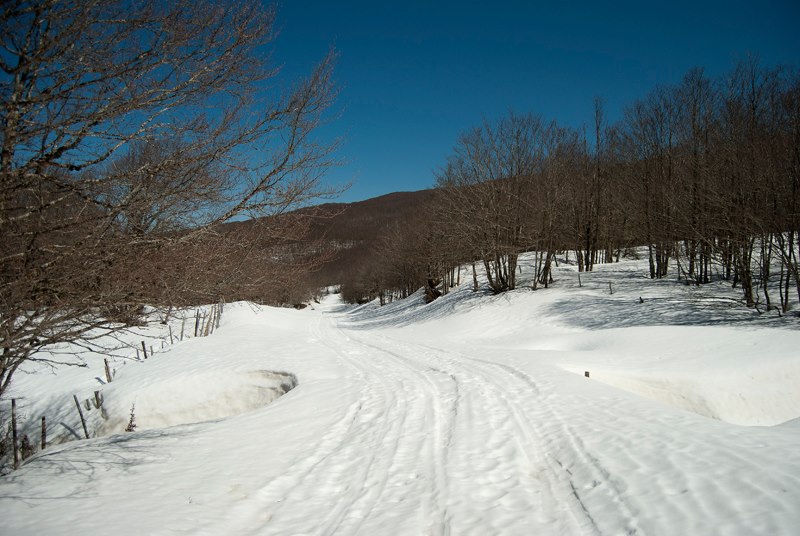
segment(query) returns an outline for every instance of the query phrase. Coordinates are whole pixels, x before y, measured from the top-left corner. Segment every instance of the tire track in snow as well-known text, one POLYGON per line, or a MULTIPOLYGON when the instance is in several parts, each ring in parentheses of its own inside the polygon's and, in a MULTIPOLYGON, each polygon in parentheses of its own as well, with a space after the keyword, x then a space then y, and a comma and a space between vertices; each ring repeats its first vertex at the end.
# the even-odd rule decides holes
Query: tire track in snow
MULTIPOLYGON (((546 455, 552 467, 562 471, 568 475, 569 483, 572 493, 595 532, 599 534, 619 532, 621 524, 626 535, 643 534, 637 526, 637 510, 630 503, 624 492, 616 482, 612 474, 602 464, 597 457, 593 456, 582 440, 560 411, 554 411, 551 404, 538 403, 540 416, 538 421, 545 424, 545 428, 556 428, 555 432, 550 432, 551 437, 561 437, 565 439, 569 450, 578 461, 578 465, 591 475, 591 482, 587 484, 579 482, 572 470, 562 462, 558 453, 563 449, 554 449, 546 455), (592 512, 584 497, 584 490, 603 493, 606 498, 604 502, 613 504, 619 513, 612 527, 605 527, 592 512)), ((538 395, 540 391, 534 380, 526 373, 509 365, 482 361, 482 363, 502 369, 524 384, 523 388, 530 385, 538 395)), ((510 392, 519 394, 520 390, 510 390, 510 392)))
POLYGON ((345 520, 363 520, 375 505, 375 490, 382 488, 385 483, 380 476, 385 470, 386 456, 392 457, 405 422, 407 399, 391 380, 371 371, 362 358, 330 330, 322 331, 321 320, 314 329, 321 340, 326 340, 336 354, 361 381, 359 409, 353 426, 337 432, 337 450, 310 469, 296 487, 287 492, 283 507, 272 516, 277 526, 291 528, 291 532, 322 534, 357 533, 360 523, 356 522, 348 531, 345 526, 345 520), (318 505, 311 516, 307 505, 318 505))
MULTIPOLYGON (((525 451, 526 456, 531 464, 542 468, 536 475, 544 480, 546 490, 542 495, 542 509, 546 512, 556 512, 566 509, 568 516, 566 522, 569 526, 568 530, 562 529, 562 532, 572 534, 600 534, 593 517, 580 500, 571 481, 565 482, 560 468, 556 471, 553 466, 551 454, 542 436, 540 429, 534 429, 530 417, 523 413, 519 398, 530 400, 531 394, 539 398, 541 393, 538 385, 529 375, 508 365, 477 359, 464 357, 468 363, 475 363, 487 378, 495 377, 495 383, 504 384, 507 408, 514 418, 519 430, 527 445, 534 447, 525 451), (513 388, 507 376, 498 377, 494 374, 498 369, 523 383, 522 390, 513 388), (558 498, 563 498, 568 485, 577 504, 559 504, 558 498), (516 395, 514 400, 509 400, 509 394, 516 395)), ((549 419, 551 415, 541 416, 544 412, 542 408, 546 406, 543 400, 537 399, 536 403, 537 409, 533 414, 536 418, 536 422, 540 423, 549 419)))
MULTIPOLYGON (((545 449, 545 461, 550 465, 552 473, 565 475, 571 493, 579 508, 572 508, 576 520, 582 527, 582 531, 589 529, 594 534, 620 533, 620 529, 627 535, 643 535, 637 524, 637 509, 630 504, 624 492, 616 482, 613 476, 589 450, 561 411, 556 411, 550 403, 543 397, 537 384, 527 373, 506 364, 474 359, 464 356, 465 360, 502 370, 510 375, 507 392, 515 397, 521 403, 530 398, 526 392, 529 387, 540 398, 532 412, 542 427, 538 432, 553 438, 561 438, 557 447, 545 449), (602 502, 606 509, 608 504, 612 504, 617 515, 609 522, 601 520, 585 497, 587 492, 594 494, 600 493, 606 498, 601 501, 594 499, 593 503, 602 502), (578 467, 590 476, 579 478, 566 462, 562 462, 562 458, 574 458, 578 467), (510 387, 514 381, 522 382, 521 386, 515 389, 510 387), (586 518, 584 524, 579 521, 580 517, 586 518)), ((519 416, 518 408, 521 404, 514 404, 516 414, 528 436, 532 435, 530 426, 526 425, 526 419, 519 416)), ((609 519, 606 511, 602 519, 609 519)))
POLYGON ((559 494, 558 486, 567 485, 548 476, 551 470, 543 453, 536 451, 537 441, 525 419, 520 418, 519 410, 506 394, 509 370, 504 370, 500 377, 496 371, 477 370, 468 359, 427 347, 387 340, 385 345, 403 349, 402 353, 392 352, 399 359, 438 370, 455 378, 463 392, 459 420, 447 465, 454 486, 449 507, 453 509, 452 527, 455 533, 529 533, 532 522, 553 531, 554 524, 562 528, 557 531, 568 533, 585 532, 586 522, 575 521, 574 513, 560 520, 552 497, 569 493, 563 489, 559 494), (536 456, 529 455, 531 449, 537 452, 536 456))
MULTIPOLYGON (((377 450, 364 449, 355 457, 352 452, 354 437, 362 436, 366 430, 373 440, 379 441, 400 424, 386 418, 386 407, 395 404, 394 391, 382 382, 367 382, 358 400, 349 405, 344 415, 326 429, 313 449, 300 453, 280 475, 265 483, 231 512, 221 532, 240 533, 255 526, 262 526, 256 533, 283 534, 288 526, 298 531, 319 534, 333 534, 363 486, 365 476, 377 456, 377 450)), ((346 353, 336 352, 344 367, 356 374, 363 370, 346 353)), ((313 334, 321 335, 320 325, 312 326, 313 334)))
MULTIPOLYGON (((454 376, 433 367, 425 367, 385 348, 361 340, 348 337, 349 341, 368 350, 371 365, 378 375, 410 375, 413 382, 405 381, 403 385, 411 390, 410 396, 418 403, 412 408, 416 414, 413 420, 418 425, 432 419, 432 426, 417 426, 418 430, 408 430, 402 441, 413 443, 404 450, 410 454, 411 467, 396 463, 389 469, 387 481, 400 474, 421 472, 428 483, 422 497, 430 497, 431 505, 421 504, 423 524, 427 524, 425 534, 450 535, 450 529, 446 504, 448 489, 446 465, 448 449, 452 440, 452 424, 458 414, 459 393, 458 382, 454 376), (414 436, 433 439, 418 449, 413 446, 414 436), (387 367, 387 361, 399 365, 394 367, 387 367), (427 452, 427 459, 418 456, 423 452, 427 452), (426 388, 420 390, 420 379, 426 388), (379 356, 385 359, 374 359, 379 356)), ((381 494, 380 500, 396 503, 407 498, 394 496, 389 492, 381 494)), ((399 443, 395 448, 395 455, 399 447, 399 443)))
POLYGON ((313 450, 302 454, 279 476, 259 489, 230 515, 234 526, 228 525, 225 529, 260 526, 258 533, 349 534, 401 533, 414 534, 449 534, 446 508, 447 487, 445 466, 447 458, 446 448, 458 398, 455 380, 439 371, 423 369, 384 349, 354 340, 322 319, 312 328, 312 338, 325 341, 349 373, 360 382, 359 398, 348 409, 346 414, 327 430, 313 450))
MULTIPOLYGON (((260 521, 267 529, 275 520, 280 518, 282 511, 296 490, 304 488, 310 475, 330 461, 343 446, 342 438, 347 437, 355 426, 363 408, 363 401, 359 400, 351 405, 344 416, 333 424, 322 436, 314 449, 293 460, 284 472, 266 483, 252 496, 244 500, 241 505, 230 512, 225 524, 225 531, 240 533, 246 529, 252 529, 256 521, 260 521)), ((286 508, 291 512, 292 508, 286 508)))
MULTIPOLYGON (((462 354, 389 339, 370 333, 370 340, 362 340, 362 332, 346 332, 322 318, 312 329, 314 337, 325 342, 360 386, 357 399, 337 422, 326 430, 315 447, 292 462, 282 474, 258 490, 228 519, 246 518, 241 527, 262 526, 257 532, 273 534, 528 534, 536 530, 553 533, 579 534, 606 534, 591 512, 598 502, 584 502, 584 481, 574 476, 570 462, 578 461, 593 471, 592 481, 621 512, 617 517, 627 517, 628 508, 620 491, 602 481, 610 476, 597 461, 589 458, 573 430, 566 426, 539 384, 524 372, 504 364, 472 359, 462 354), (556 445, 570 452, 552 453, 556 445)), ((636 528, 618 519, 616 533, 620 526, 636 528)))
MULTIPOLYGON (((472 358, 459 353, 421 345, 413 345, 424 349, 421 353, 456 365, 462 372, 469 372, 495 388, 505 402, 501 404, 514 417, 518 433, 531 448, 522 449, 530 465, 547 466, 547 471, 538 472, 537 476, 546 480, 542 496, 547 508, 553 511, 562 510, 564 506, 546 498, 548 494, 572 502, 568 508, 569 516, 565 522, 570 528, 561 532, 602 534, 611 533, 643 534, 637 524, 637 509, 630 504, 623 490, 619 488, 612 475, 587 449, 578 435, 565 419, 562 412, 555 410, 534 379, 525 372, 506 364, 472 358), (584 496, 587 491, 604 494, 605 498, 601 503, 606 505, 612 504, 617 514, 608 522, 610 516, 605 511, 602 519, 593 513, 584 496), (587 484, 585 476, 579 479, 561 459, 566 457, 576 459, 583 472, 592 475, 587 484), (548 438, 559 438, 558 445, 553 445, 548 438), (531 424, 532 419, 541 427, 535 429, 531 424)), ((598 504, 596 499, 591 503, 598 504)))
MULTIPOLYGON (((547 480, 552 494, 545 507, 555 512, 565 507, 571 520, 569 534, 603 534, 589 509, 585 505, 577 491, 570 471, 563 466, 554 456, 552 450, 545 439, 542 428, 534 429, 531 423, 531 418, 523 414, 519 403, 519 398, 529 399, 525 394, 529 387, 536 396, 540 395, 538 384, 525 373, 508 365, 469 358, 465 358, 474 362, 480 362, 483 366, 501 370, 523 383, 522 390, 511 388, 509 377, 502 378, 506 383, 507 393, 515 395, 516 401, 508 403, 512 413, 529 445, 539 445, 532 455, 538 463, 547 466, 540 475, 547 480), (564 504, 563 499, 568 499, 573 504, 564 504), (562 498, 562 503, 558 504, 558 497, 562 498)), ((536 404, 537 408, 530 413, 538 424, 553 422, 554 417, 545 400, 539 399, 536 404)), ((486 372, 488 377, 492 373, 486 372)))

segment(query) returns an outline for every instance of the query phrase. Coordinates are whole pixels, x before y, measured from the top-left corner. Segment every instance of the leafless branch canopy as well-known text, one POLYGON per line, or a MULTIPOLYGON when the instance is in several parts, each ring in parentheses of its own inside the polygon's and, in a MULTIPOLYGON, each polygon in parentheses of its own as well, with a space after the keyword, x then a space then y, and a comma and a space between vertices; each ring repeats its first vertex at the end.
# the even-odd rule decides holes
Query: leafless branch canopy
MULTIPOLYGON (((332 75, 335 54, 329 53, 306 79, 291 86, 282 81, 269 55, 276 12, 258 2, 122 0, 9 0, 0 7, 0 279, 1 394, 14 370, 38 348, 53 341, 78 340, 104 309, 133 306, 157 295, 159 275, 151 274, 149 282, 132 280, 159 258, 163 269, 177 271, 178 260, 168 252, 193 253, 223 269, 224 255, 232 252, 214 241, 219 224, 241 216, 276 217, 326 192, 319 181, 332 162, 333 144, 322 143, 314 133, 336 96, 332 75)), ((159 287, 174 298, 190 276, 184 268, 184 279, 171 278, 159 287)), ((198 276, 195 295, 209 297, 222 291, 198 276)))

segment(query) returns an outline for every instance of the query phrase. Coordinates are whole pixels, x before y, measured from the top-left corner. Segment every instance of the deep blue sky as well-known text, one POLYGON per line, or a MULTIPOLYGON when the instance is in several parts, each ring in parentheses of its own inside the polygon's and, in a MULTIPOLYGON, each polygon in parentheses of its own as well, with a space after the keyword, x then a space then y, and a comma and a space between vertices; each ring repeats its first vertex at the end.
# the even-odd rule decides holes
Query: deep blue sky
POLYGON ((335 75, 341 91, 337 107, 341 115, 321 132, 328 136, 342 136, 345 142, 338 154, 346 163, 328 174, 330 182, 355 182, 340 201, 355 201, 395 191, 416 190, 433 186, 435 170, 442 166, 461 132, 485 119, 501 117, 510 111, 537 113, 575 127, 591 123, 594 96, 603 97, 610 121, 618 119, 624 107, 660 84, 678 83, 689 68, 703 66, 711 77, 723 74, 748 53, 757 54, 765 65, 800 65, 800 1, 626 2, 424 1, 389 2, 365 1, 283 0, 278 6, 278 35, 273 58, 284 65, 284 75, 295 76, 308 71, 332 46, 340 53, 335 75))

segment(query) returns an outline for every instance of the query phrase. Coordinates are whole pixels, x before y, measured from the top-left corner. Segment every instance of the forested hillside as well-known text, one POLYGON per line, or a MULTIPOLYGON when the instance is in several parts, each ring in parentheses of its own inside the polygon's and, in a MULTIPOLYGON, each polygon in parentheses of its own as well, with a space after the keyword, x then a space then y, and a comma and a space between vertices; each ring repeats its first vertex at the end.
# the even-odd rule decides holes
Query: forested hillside
POLYGON ((487 121, 461 135, 445 165, 437 172, 437 188, 426 204, 402 224, 386 227, 366 262, 354 255, 358 267, 342 280, 348 301, 407 295, 409 291, 427 284, 429 300, 453 287, 458 265, 481 263, 485 269, 491 290, 497 293, 517 287, 517 258, 522 252, 536 251, 532 287, 549 286, 556 252, 569 251, 580 272, 591 271, 597 263, 616 262, 635 246, 646 245, 650 278, 658 279, 670 276, 696 286, 721 278, 740 289, 745 306, 788 311, 800 301, 800 78, 795 70, 765 67, 751 57, 724 76, 710 79, 701 69, 690 70, 679 85, 657 88, 628 107, 621 121, 608 123, 601 100, 597 99, 590 129, 576 130, 535 114, 510 114, 496 121, 487 121), (677 273, 667 274, 670 261, 677 260, 677 273))

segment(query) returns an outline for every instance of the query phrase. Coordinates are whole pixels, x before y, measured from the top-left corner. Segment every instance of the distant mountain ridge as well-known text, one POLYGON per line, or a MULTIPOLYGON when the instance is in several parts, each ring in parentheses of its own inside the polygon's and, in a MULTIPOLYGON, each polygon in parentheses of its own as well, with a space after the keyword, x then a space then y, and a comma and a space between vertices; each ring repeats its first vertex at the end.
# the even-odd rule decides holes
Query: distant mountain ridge
POLYGON ((323 216, 314 222, 310 239, 325 237, 332 239, 351 241, 374 241, 383 229, 412 217, 419 206, 433 198, 435 190, 427 190, 394 192, 361 201, 348 203, 328 203, 312 208, 323 216))
POLYGON ((398 225, 403 225, 413 220, 418 209, 434 197, 435 189, 406 192, 395 192, 357 202, 347 203, 328 203, 312 208, 319 217, 314 219, 308 237, 309 241, 320 240, 335 245, 338 250, 331 261, 326 264, 312 276, 316 286, 322 286, 341 283, 349 274, 367 258, 373 254, 373 249, 384 231, 398 225))

